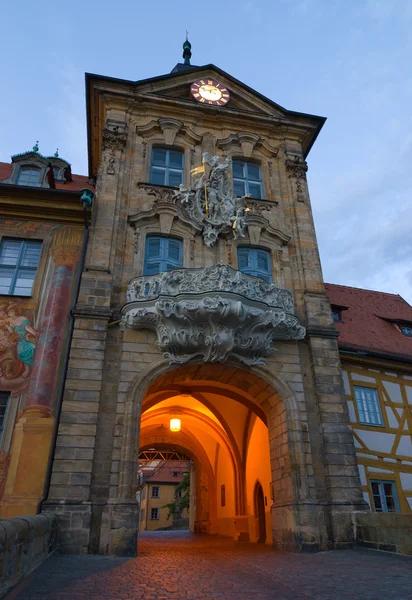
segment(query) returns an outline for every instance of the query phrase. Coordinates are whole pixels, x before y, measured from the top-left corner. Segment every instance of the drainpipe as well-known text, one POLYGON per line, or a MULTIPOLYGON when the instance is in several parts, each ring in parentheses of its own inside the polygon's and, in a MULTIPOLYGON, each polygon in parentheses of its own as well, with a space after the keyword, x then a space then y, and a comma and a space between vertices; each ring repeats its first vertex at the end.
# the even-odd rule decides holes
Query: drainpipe
POLYGON ((37 505, 37 514, 41 513, 43 505, 48 496, 51 479, 53 462, 56 445, 62 405, 65 384, 68 368, 71 344, 73 335, 74 325, 74 311, 78 301, 80 289, 81 280, 85 264, 87 247, 89 238, 89 227, 87 209, 92 206, 94 196, 94 192, 87 188, 81 190, 80 202, 82 202, 84 223, 84 234, 77 280, 74 298, 68 314, 69 323, 67 341, 64 356, 64 363, 57 402, 51 443, 46 474, 44 483, 43 494, 37 505))

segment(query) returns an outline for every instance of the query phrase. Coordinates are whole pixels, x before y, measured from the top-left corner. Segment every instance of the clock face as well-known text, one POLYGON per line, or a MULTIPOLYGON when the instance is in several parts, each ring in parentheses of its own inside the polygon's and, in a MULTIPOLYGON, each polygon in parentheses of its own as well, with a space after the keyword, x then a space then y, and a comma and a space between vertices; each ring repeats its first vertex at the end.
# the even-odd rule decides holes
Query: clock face
POLYGON ((208 79, 202 79, 196 81, 191 84, 191 94, 198 102, 211 105, 220 106, 224 106, 229 101, 230 97, 229 91, 220 83, 214 80, 208 79))

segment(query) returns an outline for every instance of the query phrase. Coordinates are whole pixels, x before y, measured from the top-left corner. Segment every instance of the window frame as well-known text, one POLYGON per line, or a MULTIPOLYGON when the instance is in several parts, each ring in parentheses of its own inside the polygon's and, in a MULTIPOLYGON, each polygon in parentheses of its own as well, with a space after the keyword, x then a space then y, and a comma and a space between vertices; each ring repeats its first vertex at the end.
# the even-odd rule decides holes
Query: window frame
POLYGON ((401 324, 400 323, 399 328, 403 336, 406 337, 412 338, 412 324, 408 325, 409 324, 401 324), (406 332, 403 330, 408 330, 408 333, 404 333, 406 332))
POLYGON ((236 197, 243 197, 241 196, 237 196, 235 192, 235 183, 238 181, 244 184, 245 191, 245 195, 250 194, 252 198, 259 199, 264 199, 263 188, 262 172, 262 168, 260 163, 256 161, 248 161, 243 158, 233 158, 232 163, 232 170, 233 190, 236 197), (257 167, 259 171, 259 180, 250 179, 248 171, 249 171, 249 165, 253 165, 257 167), (243 177, 238 177, 234 175, 234 171, 233 166, 234 163, 243 163, 243 177), (260 198, 255 195, 251 194, 249 183, 260 186, 260 198))
POLYGON ((158 507, 151 507, 150 512, 150 520, 159 520, 160 518, 160 508, 158 507), (156 517, 153 516, 153 512, 156 511, 156 517))
POLYGON ((396 481, 392 480, 380 479, 370 479, 370 489, 372 504, 373 511, 379 513, 384 512, 389 513, 400 512, 400 507, 398 495, 397 490, 396 481), (392 495, 394 502, 395 510, 389 510, 387 503, 387 497, 384 490, 384 484, 390 484, 392 487, 392 495), (376 483, 379 487, 379 496, 382 508, 381 510, 377 509, 376 507, 374 499, 376 495, 375 493, 374 495, 372 485, 376 483))
POLYGON ((160 486, 153 486, 152 484, 151 491, 151 498, 160 498, 160 486), (157 490, 157 496, 155 493, 154 495, 154 490, 157 490))
POLYGON ((0 417, 0 442, 1 442, 7 421, 8 414, 10 407, 10 405, 11 393, 6 391, 0 391, 0 404, 2 401, 4 397, 5 401, 5 410, 1 421, 1 414, 0 417))
POLYGON ((160 145, 156 145, 151 148, 150 166, 149 175, 149 180, 150 184, 155 185, 163 185, 169 187, 173 187, 177 188, 180 186, 174 186, 169 183, 170 177, 170 172, 181 172, 181 184, 184 184, 185 180, 185 152, 178 148, 167 148, 160 145), (166 152, 166 160, 164 166, 160 165, 154 165, 153 160, 154 152, 157 150, 161 150, 166 152), (170 153, 172 152, 179 153, 182 158, 182 167, 178 168, 170 167, 170 153), (160 184, 152 181, 152 173, 153 169, 159 169, 164 170, 164 183, 160 184))
POLYGON ((43 240, 35 240, 23 238, 17 238, 5 235, 0 239, 0 261, 1 259, 1 254, 3 243, 9 241, 18 242, 21 244, 17 260, 15 265, 9 265, 0 263, 0 269, 10 270, 13 274, 9 288, 8 293, 0 293, 0 296, 14 296, 28 298, 32 298, 37 274, 40 266, 43 248, 43 240), (29 295, 19 294, 14 293, 19 274, 19 272, 24 270, 27 271, 34 272, 34 276, 32 282, 29 295), (39 256, 37 264, 35 267, 21 265, 21 261, 23 257, 25 249, 28 245, 33 243, 38 244, 40 248, 39 256))
POLYGON ((237 264, 238 270, 247 275, 258 277, 270 284, 273 283, 273 272, 272 255, 270 250, 266 248, 261 247, 243 246, 237 246, 237 264), (248 250, 248 265, 250 261, 249 259, 252 255, 253 259, 254 265, 253 267, 249 267, 245 270, 240 268, 239 253, 244 250, 248 250), (267 255, 269 267, 269 271, 266 272, 267 278, 264 275, 265 272, 258 268, 258 252, 263 252, 267 255))
MULTIPOLYGON (((21 165, 17 174, 16 181, 16 185, 24 187, 43 187, 44 177, 44 170, 39 166, 28 164, 24 165, 21 165), (37 183, 33 184, 31 183, 21 183, 20 179, 26 171, 38 171, 38 176, 37 183)), ((30 175, 29 178, 30 181, 30 175)))
POLYGON ((341 311, 337 310, 332 308, 332 318, 333 322, 342 323, 342 316, 341 311), (338 316, 337 317, 336 319, 334 315, 338 316))
POLYGON ((158 275, 165 272, 184 268, 184 241, 178 237, 157 235, 156 233, 151 233, 146 235, 145 242, 143 268, 143 275, 148 277, 158 275), (178 242, 179 246, 180 261, 176 261, 176 263, 173 267, 173 269, 167 269, 167 265, 175 262, 168 256, 169 248, 169 242, 170 240, 178 242), (160 253, 159 257, 149 257, 149 239, 160 239, 160 253), (148 268, 152 263, 160 263, 159 270, 157 273, 147 273, 148 268))
POLYGON ((385 418, 385 412, 382 408, 381 398, 380 395, 379 390, 376 385, 363 385, 363 382, 357 382, 353 384, 353 393, 358 419, 359 424, 364 426, 371 427, 384 428, 387 426, 385 418), (366 412, 359 403, 363 400, 361 398, 358 403, 358 398, 356 392, 357 389, 360 389, 375 392, 376 405, 378 409, 378 414, 380 418, 380 423, 367 422, 367 421, 361 419, 361 412, 365 415, 371 415, 371 411, 366 412))

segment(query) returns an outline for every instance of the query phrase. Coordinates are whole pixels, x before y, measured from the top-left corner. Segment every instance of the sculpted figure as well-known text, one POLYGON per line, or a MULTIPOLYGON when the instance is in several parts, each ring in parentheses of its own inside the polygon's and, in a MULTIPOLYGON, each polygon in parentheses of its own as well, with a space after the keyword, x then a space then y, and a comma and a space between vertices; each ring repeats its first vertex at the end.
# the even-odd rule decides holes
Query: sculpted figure
POLYGON ((244 198, 235 198, 232 187, 229 172, 231 165, 231 160, 229 156, 221 163, 220 157, 211 155, 206 152, 203 156, 203 165, 207 165, 211 168, 207 178, 205 171, 189 191, 182 184, 176 193, 189 217, 202 231, 204 240, 207 246, 213 246, 222 232, 229 232, 231 227, 235 238, 244 236, 245 223, 244 204, 244 198))

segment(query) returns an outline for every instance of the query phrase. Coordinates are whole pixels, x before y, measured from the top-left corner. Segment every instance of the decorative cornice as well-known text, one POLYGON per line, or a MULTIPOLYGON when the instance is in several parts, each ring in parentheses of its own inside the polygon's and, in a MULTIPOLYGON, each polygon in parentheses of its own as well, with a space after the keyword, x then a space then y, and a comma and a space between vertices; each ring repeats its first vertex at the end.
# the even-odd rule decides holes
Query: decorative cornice
POLYGON ((224 362, 232 357, 247 365, 265 364, 267 356, 275 351, 274 340, 299 340, 305 336, 305 330, 295 315, 292 294, 287 290, 279 288, 257 277, 249 276, 220 262, 217 266, 198 269, 182 269, 151 276, 138 277, 130 282, 127 293, 127 304, 122 308, 123 322, 131 328, 148 328, 157 331, 159 346, 172 363, 184 363, 199 357, 205 362, 224 362))
POLYGON ((202 141, 202 136, 197 134, 189 127, 184 125, 183 121, 171 118, 160 118, 156 120, 152 120, 145 125, 136 127, 136 133, 144 138, 149 138, 161 131, 165 139, 165 142, 168 146, 173 144, 178 133, 192 145, 200 144, 202 141))
POLYGON ((242 154, 246 157, 251 157, 255 148, 259 148, 270 157, 276 157, 280 148, 284 147, 284 142, 279 142, 279 145, 275 147, 270 145, 267 141, 254 133, 248 132, 239 132, 235 134, 231 134, 226 138, 217 140, 217 146, 227 153, 233 146, 240 146, 242 150, 242 154))

